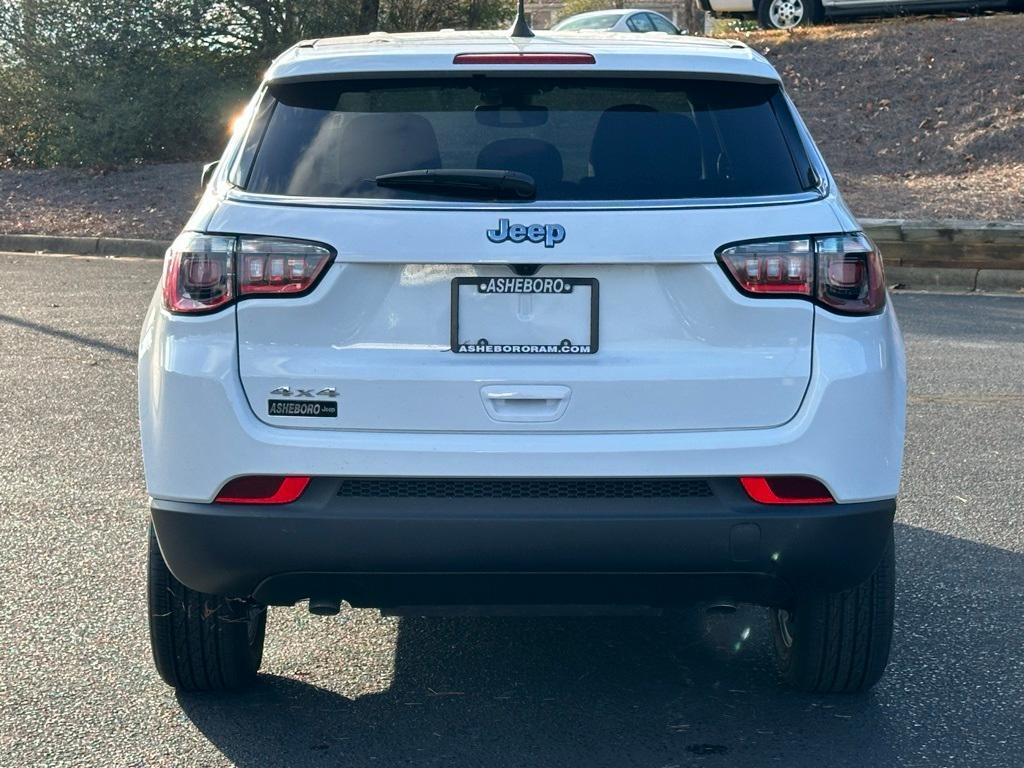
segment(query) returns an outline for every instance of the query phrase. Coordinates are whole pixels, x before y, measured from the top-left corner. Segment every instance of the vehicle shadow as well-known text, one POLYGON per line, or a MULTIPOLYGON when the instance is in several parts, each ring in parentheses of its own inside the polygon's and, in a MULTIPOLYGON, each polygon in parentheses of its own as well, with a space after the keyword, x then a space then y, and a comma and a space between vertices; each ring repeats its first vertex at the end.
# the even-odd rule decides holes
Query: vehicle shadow
POLYGON ((70 331, 6 314, 0 313, 0 325, 9 325, 33 332, 39 333, 128 359, 135 360, 138 354, 136 350, 124 347, 70 331))
POLYGON ((969 729, 976 740, 1013 732, 1014 683, 1007 680, 1007 660, 1013 658, 1013 616, 984 593, 1020 594, 1023 568, 1020 554, 899 525, 896 544, 901 567, 895 652, 887 676, 874 692, 857 696, 810 696, 780 688, 775 675, 764 610, 744 607, 729 617, 690 611, 668 618, 486 619, 403 619, 399 624, 390 686, 353 698, 291 678, 264 675, 255 690, 234 696, 178 696, 184 712, 211 742, 235 765, 640 766, 812 765, 845 766, 919 764, 924 752, 961 749, 957 734, 969 729), (936 738, 955 724, 949 746, 936 738))

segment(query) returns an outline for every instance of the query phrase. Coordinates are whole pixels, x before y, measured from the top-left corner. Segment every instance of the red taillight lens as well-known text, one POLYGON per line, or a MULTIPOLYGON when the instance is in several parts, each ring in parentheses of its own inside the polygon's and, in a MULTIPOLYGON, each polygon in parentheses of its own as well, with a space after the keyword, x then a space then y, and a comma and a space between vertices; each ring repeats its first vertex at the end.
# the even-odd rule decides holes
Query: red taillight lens
POLYGON ((885 303, 884 272, 880 255, 869 240, 863 235, 817 238, 815 242, 818 272, 817 279, 817 298, 820 303, 834 310, 849 314, 872 314, 881 310, 885 303))
POLYGON ((305 476, 265 476, 261 475, 240 477, 228 482, 222 489, 216 498, 216 503, 270 505, 291 503, 299 499, 310 482, 310 478, 305 476))
POLYGON ((879 253, 863 234, 808 237, 766 242, 744 243, 724 248, 718 254, 720 262, 741 290, 750 295, 808 298, 833 311, 846 314, 872 314, 881 311, 885 303, 884 271, 879 253))
POLYGON ((164 307, 170 311, 180 314, 203 314, 221 309, 237 299, 250 295, 292 295, 301 294, 312 287, 332 261, 333 252, 325 246, 307 242, 273 238, 237 237, 184 233, 176 239, 166 255, 163 288, 164 307))
POLYGON ((459 65, 591 65, 596 64, 596 59, 592 54, 584 53, 464 53, 455 56, 453 63, 459 65))
POLYGON ((265 294, 292 294, 304 292, 315 282, 331 258, 331 252, 325 247, 310 243, 273 239, 241 238, 239 245, 239 283, 240 295, 265 294))
POLYGON ((744 489, 752 500, 762 504, 779 505, 824 504, 834 503, 834 500, 827 488, 820 482, 811 478, 796 476, 778 476, 774 477, 741 477, 740 481, 744 489))
POLYGON ((723 249, 720 253, 720 259, 734 279, 744 291, 758 294, 793 295, 812 296, 814 275, 812 243, 809 238, 793 240, 742 244, 723 249))
POLYGON ((164 306, 172 312, 198 314, 214 311, 230 303, 234 297, 234 277, 233 273, 235 238, 185 233, 176 239, 166 255, 163 288, 164 306))

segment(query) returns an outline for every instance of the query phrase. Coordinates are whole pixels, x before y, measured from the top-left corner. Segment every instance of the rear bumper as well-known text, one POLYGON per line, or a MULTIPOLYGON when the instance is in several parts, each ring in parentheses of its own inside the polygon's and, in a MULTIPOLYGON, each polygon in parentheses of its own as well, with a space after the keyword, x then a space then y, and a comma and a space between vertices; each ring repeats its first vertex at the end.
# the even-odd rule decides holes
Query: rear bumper
POLYGON ((211 593, 252 597, 269 604, 290 604, 305 598, 343 599, 357 606, 586 604, 661 605, 718 599, 786 606, 799 591, 845 589, 867 578, 880 560, 892 526, 895 500, 799 507, 770 507, 751 503, 734 479, 708 479, 709 494, 650 498, 358 498, 338 496, 339 479, 315 478, 301 501, 281 508, 154 501, 152 512, 160 547, 173 574, 190 588, 211 593))
MULTIPOLYGON (((849 318, 822 311, 816 312, 812 377, 802 404, 793 419, 775 428, 609 433, 508 431, 496 426, 493 432, 405 432, 283 428, 264 424, 250 409, 238 376, 238 341, 234 310, 198 317, 170 316, 154 303, 140 345, 139 381, 142 442, 148 492, 154 499, 209 503, 228 479, 250 474, 469 477, 622 477, 802 475, 822 480, 837 501, 852 503, 897 497, 904 435, 905 379, 902 342, 891 307, 878 316, 849 318)), ((527 376, 525 380, 490 380, 481 384, 557 383, 561 380, 527 376)))

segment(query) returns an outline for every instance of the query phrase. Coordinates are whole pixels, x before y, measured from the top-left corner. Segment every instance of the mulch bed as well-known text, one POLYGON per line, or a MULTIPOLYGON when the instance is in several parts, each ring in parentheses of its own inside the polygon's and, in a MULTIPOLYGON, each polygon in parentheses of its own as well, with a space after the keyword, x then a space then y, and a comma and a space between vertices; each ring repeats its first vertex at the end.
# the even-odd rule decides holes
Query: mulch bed
POLYGON ((794 33, 749 33, 744 40, 775 64, 838 181, 846 200, 858 216, 873 217, 1024 220, 1024 15, 1000 14, 969 18, 899 19, 871 23, 861 22, 799 30, 794 33))

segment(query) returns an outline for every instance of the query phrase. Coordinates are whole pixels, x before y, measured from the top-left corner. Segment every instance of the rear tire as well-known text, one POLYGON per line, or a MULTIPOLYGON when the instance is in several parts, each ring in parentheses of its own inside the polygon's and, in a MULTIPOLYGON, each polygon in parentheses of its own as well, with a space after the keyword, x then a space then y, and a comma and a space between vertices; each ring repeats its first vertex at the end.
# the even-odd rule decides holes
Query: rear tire
POLYGON ((853 693, 867 690, 881 678, 888 660, 894 621, 895 565, 892 536, 884 555, 872 576, 852 589, 840 593, 804 596, 798 600, 792 612, 776 609, 771 610, 772 631, 779 670, 788 684, 802 691, 821 693, 853 693))
POLYGON ((820 0, 760 0, 757 4, 757 9, 756 13, 758 22, 762 28, 771 30, 782 29, 792 29, 798 26, 802 26, 821 22, 824 17, 824 10, 820 0))
POLYGON ((224 691, 242 688, 254 681, 262 660, 266 623, 266 608, 249 601, 212 595, 191 590, 176 579, 167 568, 151 525, 149 533, 148 596, 150 634, 153 657, 158 673, 166 683, 181 691, 224 691))

